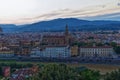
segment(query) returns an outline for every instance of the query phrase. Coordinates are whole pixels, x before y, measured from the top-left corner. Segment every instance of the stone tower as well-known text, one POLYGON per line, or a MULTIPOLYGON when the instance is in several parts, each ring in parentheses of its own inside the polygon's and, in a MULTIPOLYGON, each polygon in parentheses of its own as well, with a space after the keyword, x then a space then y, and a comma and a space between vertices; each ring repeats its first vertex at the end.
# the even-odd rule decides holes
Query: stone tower
POLYGON ((70 41, 70 36, 68 28, 68 25, 66 25, 65 30, 65 40, 67 45, 69 45, 70 41))
POLYGON ((0 33, 3 32, 2 28, 0 26, 0 33))
POLYGON ((69 34, 68 25, 66 25, 65 30, 65 36, 68 36, 69 34))

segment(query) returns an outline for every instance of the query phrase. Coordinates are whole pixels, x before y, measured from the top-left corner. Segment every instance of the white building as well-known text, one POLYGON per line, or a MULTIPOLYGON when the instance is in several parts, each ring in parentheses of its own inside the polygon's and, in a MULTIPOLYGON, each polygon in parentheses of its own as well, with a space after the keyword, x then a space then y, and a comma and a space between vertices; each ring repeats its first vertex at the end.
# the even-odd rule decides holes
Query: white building
POLYGON ((38 48, 34 48, 31 52, 31 57, 42 57, 55 58, 63 58, 70 57, 70 50, 68 46, 48 46, 42 49, 38 48))
POLYGON ((82 57, 95 57, 108 58, 112 58, 116 57, 116 55, 112 47, 81 47, 80 50, 79 54, 81 58, 82 57))

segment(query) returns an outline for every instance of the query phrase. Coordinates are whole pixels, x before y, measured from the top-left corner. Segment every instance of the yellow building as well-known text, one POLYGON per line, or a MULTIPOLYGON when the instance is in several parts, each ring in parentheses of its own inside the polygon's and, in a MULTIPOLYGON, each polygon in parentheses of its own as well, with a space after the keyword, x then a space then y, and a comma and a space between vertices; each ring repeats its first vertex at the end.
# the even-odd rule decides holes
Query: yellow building
POLYGON ((72 46, 71 49, 71 56, 78 56, 78 46, 76 45, 74 46, 72 46))

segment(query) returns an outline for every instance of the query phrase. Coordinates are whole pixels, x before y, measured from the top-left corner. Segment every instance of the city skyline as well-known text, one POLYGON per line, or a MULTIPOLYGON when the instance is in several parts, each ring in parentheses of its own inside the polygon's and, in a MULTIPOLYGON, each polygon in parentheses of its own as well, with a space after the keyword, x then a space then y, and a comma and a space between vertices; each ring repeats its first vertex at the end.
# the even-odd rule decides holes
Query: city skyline
POLYGON ((86 0, 82 1, 84 0, 54 0, 50 1, 46 0, 42 1, 43 0, 0 0, 0 15, 1 21, 0 19, 0 24, 20 24, 33 23, 35 22, 49 20, 59 18, 70 18, 70 17, 74 18, 90 20, 120 20, 119 18, 120 16, 120 0, 86 0))

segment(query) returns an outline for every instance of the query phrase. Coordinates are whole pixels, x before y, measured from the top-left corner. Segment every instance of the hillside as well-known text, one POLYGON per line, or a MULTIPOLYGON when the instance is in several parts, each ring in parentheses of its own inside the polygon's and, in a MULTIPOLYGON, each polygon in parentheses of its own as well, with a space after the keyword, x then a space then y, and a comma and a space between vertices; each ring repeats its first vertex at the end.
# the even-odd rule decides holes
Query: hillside
POLYGON ((5 32, 16 32, 14 31, 21 32, 33 32, 48 31, 60 31, 64 30, 66 23, 69 27, 69 30, 73 31, 80 30, 120 30, 120 21, 104 21, 102 20, 98 21, 94 21, 82 20, 74 18, 66 18, 62 19, 60 18, 58 19, 51 20, 47 21, 43 21, 31 24, 28 24, 20 26, 12 25, 13 24, 5 25, 6 24, 2 25, 1 23, 0 27, 1 25, 3 29, 5 32))

